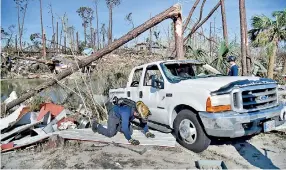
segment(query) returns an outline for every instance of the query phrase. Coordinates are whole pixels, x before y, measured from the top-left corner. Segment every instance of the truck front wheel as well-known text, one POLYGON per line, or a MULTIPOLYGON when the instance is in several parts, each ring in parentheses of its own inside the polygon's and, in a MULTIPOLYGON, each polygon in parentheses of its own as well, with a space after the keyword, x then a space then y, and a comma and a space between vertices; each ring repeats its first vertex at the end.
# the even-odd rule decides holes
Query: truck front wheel
POLYGON ((177 141, 180 144, 184 147, 188 149, 197 153, 204 151, 209 145, 211 141, 205 133, 202 127, 199 122, 196 114, 189 110, 185 109, 186 110, 181 110, 174 121, 174 129, 177 141))

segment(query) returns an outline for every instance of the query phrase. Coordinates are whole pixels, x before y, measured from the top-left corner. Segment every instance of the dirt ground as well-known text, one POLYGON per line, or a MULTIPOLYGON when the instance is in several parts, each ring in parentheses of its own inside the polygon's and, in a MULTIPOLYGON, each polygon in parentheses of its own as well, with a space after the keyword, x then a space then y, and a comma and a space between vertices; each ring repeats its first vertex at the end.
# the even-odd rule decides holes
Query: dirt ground
POLYGON ((252 137, 216 141, 211 144, 207 150, 199 154, 187 150, 178 145, 174 148, 170 148, 154 146, 136 146, 112 144, 107 144, 92 142, 67 141, 64 146, 50 149, 46 149, 44 145, 28 148, 21 150, 1 154, 1 169, 8 169, 12 168, 23 169, 36 169, 40 168, 57 169, 70 168, 74 169, 93 168, 109 168, 113 169, 124 168, 170 168, 175 169, 184 168, 191 169, 195 168, 195 161, 200 160, 223 160, 228 168, 237 168, 241 169, 248 168, 273 169, 277 168, 286 169, 286 136, 285 132, 280 132, 276 131, 257 135, 252 137))

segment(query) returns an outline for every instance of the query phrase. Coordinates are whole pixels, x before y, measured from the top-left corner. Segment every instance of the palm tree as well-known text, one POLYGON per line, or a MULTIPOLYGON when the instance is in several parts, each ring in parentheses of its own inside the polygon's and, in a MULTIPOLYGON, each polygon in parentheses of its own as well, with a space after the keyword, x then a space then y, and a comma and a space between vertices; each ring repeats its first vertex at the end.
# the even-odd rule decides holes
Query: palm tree
POLYGON ((275 21, 270 18, 269 18, 264 15, 256 16, 252 17, 252 23, 251 23, 253 28, 249 32, 250 38, 252 42, 252 45, 256 47, 261 46, 266 46, 268 53, 269 57, 268 62, 267 74, 268 78, 273 78, 274 70, 275 58, 278 46, 279 41, 285 41, 286 39, 286 9, 283 11, 277 11, 273 12, 272 16, 275 17, 275 21))
POLYGON ((120 4, 120 0, 106 0, 106 3, 108 7, 109 11, 109 20, 108 35, 108 43, 109 45, 112 41, 112 24, 113 26, 112 11, 113 7, 114 7, 120 4))

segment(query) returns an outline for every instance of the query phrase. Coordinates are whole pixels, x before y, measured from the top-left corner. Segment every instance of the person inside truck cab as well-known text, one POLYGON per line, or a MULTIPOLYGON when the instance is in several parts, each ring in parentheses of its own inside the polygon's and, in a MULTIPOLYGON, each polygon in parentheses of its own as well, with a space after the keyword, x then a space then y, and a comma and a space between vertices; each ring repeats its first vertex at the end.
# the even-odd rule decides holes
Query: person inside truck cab
POLYGON ((227 62, 229 62, 231 66, 230 67, 228 71, 228 76, 238 76, 238 67, 235 62, 236 58, 235 56, 229 56, 227 60, 227 62))
POLYGON ((93 132, 97 132, 108 137, 112 137, 116 135, 118 131, 122 132, 130 144, 134 145, 138 145, 141 143, 137 140, 132 138, 132 134, 133 130, 132 131, 131 121, 132 121, 136 118, 138 118, 140 122, 139 126, 143 128, 144 135, 148 138, 153 138, 156 136, 150 132, 149 131, 147 123, 150 112, 148 107, 141 101, 135 102, 129 99, 123 98, 117 99, 116 96, 113 100, 113 107, 109 110, 109 114, 107 124, 107 128, 105 128, 95 120, 93 120, 92 124, 92 128, 93 132))

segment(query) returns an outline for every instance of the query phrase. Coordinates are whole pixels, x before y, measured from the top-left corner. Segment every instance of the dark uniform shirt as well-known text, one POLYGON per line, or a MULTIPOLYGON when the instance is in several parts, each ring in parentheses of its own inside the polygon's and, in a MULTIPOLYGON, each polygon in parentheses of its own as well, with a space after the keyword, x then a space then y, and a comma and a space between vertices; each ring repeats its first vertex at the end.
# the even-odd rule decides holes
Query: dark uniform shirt
POLYGON ((238 76, 238 66, 236 65, 232 65, 229 71, 228 75, 231 76, 238 76))

